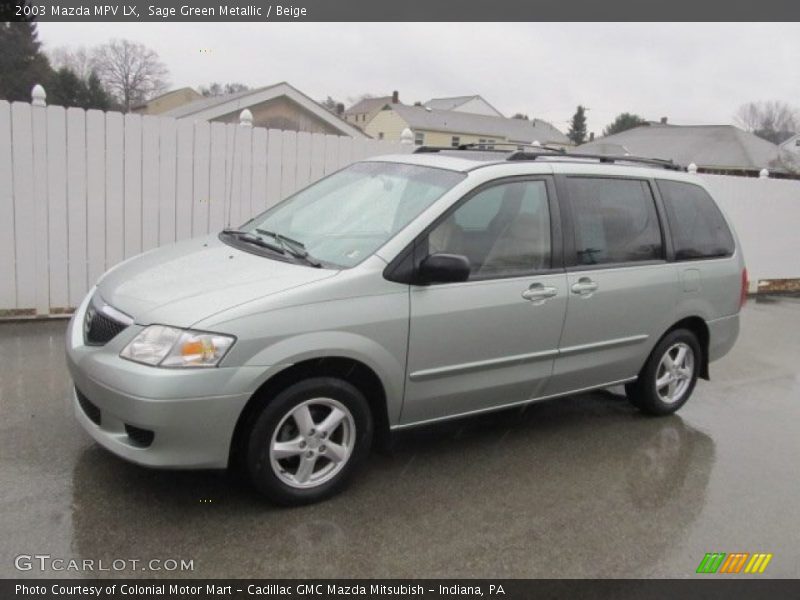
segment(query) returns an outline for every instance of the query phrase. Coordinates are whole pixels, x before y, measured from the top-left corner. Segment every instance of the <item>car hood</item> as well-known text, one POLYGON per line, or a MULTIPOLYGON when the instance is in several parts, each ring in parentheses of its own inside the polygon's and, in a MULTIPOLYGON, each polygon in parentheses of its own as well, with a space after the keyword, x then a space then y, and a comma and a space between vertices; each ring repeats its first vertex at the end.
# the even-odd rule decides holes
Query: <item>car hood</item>
POLYGON ((317 268, 286 262, 248 253, 226 245, 214 236, 181 242, 151 251, 120 264, 105 274, 98 283, 98 291, 105 302, 135 319, 140 324, 160 323, 187 328, 200 320, 235 306, 336 275, 338 271, 317 268))

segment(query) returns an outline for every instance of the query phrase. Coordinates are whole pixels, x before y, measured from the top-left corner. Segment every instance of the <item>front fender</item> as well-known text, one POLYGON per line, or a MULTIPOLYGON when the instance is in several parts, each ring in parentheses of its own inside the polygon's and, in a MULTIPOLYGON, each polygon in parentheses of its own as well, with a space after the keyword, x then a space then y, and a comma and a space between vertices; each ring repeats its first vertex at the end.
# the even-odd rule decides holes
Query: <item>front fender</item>
POLYGON ((386 393, 388 414, 391 423, 397 422, 402 404, 405 368, 395 355, 373 339, 355 333, 336 331, 326 331, 303 334, 283 339, 258 352, 247 362, 245 366, 272 365, 282 365, 286 367, 311 359, 329 357, 338 357, 347 358, 363 363, 375 373, 381 382, 386 393))

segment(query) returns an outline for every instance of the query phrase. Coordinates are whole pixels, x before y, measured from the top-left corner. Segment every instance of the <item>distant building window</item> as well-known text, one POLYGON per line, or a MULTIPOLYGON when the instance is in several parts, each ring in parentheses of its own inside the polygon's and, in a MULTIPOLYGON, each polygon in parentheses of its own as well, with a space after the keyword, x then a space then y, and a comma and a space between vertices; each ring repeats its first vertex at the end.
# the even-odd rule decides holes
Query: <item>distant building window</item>
POLYGON ((416 132, 414 141, 415 145, 423 145, 424 143, 424 132, 416 132))
POLYGON ((494 143, 497 141, 493 139, 491 139, 486 141, 488 142, 487 149, 490 150, 494 150, 495 148, 494 143))
POLYGON ((478 149, 483 150, 487 149, 486 148, 486 144, 487 140, 485 139, 479 139, 478 149))
POLYGON ((378 138, 379 140, 383 140, 384 138, 384 132, 379 132, 378 134, 378 138))
POLYGON ((795 146, 796 146, 800 147, 800 139, 797 139, 795 142, 795 146))
POLYGON ((460 136, 452 136, 451 145, 452 147, 456 147, 460 146, 460 136))

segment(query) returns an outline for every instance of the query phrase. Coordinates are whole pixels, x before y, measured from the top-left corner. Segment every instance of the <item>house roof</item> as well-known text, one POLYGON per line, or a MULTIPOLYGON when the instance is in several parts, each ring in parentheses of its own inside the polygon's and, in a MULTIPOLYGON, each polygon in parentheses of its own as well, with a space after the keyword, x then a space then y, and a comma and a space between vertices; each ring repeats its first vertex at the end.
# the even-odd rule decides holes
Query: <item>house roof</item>
POLYGON ((759 170, 766 167, 774 168, 777 164, 778 146, 731 125, 715 125, 685 126, 659 123, 635 128, 620 133, 604 137, 577 147, 576 151, 596 152, 602 154, 616 154, 622 149, 633 155, 671 160, 682 165, 693 163, 702 168, 759 170))
POLYGON ((440 110, 422 106, 410 106, 391 103, 390 107, 413 129, 502 137, 512 142, 529 143, 536 141, 546 143, 569 144, 569 140, 564 134, 549 123, 538 119, 528 120, 489 116, 449 110, 440 110))
POLYGON ((475 99, 479 99, 487 106, 497 113, 498 116, 502 116, 502 113, 493 106, 480 95, 469 95, 465 96, 461 96, 441 98, 433 98, 423 104, 431 109, 446 110, 453 110, 475 99))
POLYGON ((800 134, 796 134, 782 142, 778 147, 785 149, 789 149, 789 148, 793 149, 800 145, 800 134))
POLYGON ((165 112, 162 116, 173 117, 178 119, 189 118, 196 120, 210 120, 239 111, 272 99, 284 96, 290 99, 336 129, 343 135, 354 137, 366 137, 362 131, 327 110, 315 101, 286 82, 283 82, 269 86, 225 95, 202 98, 165 112))
POLYGON ((345 114, 354 114, 369 113, 378 108, 388 103, 392 103, 393 97, 391 96, 386 96, 382 97, 376 97, 364 98, 344 111, 345 114))
POLYGON ((481 97, 477 95, 468 95, 466 96, 461 96, 441 98, 432 98, 423 104, 433 109, 446 110, 451 110, 475 98, 481 97))
POLYGON ((184 92, 191 92, 199 96, 200 94, 193 88, 187 86, 185 87, 179 88, 165 92, 156 96, 150 98, 131 107, 132 110, 143 108, 154 102, 158 100, 169 96, 178 94, 184 92))

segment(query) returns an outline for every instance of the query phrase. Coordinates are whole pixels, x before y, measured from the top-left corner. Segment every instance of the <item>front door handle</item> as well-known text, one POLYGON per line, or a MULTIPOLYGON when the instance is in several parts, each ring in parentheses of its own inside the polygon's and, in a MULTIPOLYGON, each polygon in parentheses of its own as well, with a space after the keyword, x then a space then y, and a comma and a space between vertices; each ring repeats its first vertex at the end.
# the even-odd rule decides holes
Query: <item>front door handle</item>
POLYGON ((521 294, 524 299, 538 303, 542 303, 548 298, 555 297, 558 293, 557 287, 545 286, 540 283, 534 283, 521 294))
POLYGON ((598 283, 587 277, 581 277, 576 283, 571 286, 571 291, 576 294, 583 296, 589 296, 596 291, 599 287, 598 283))

